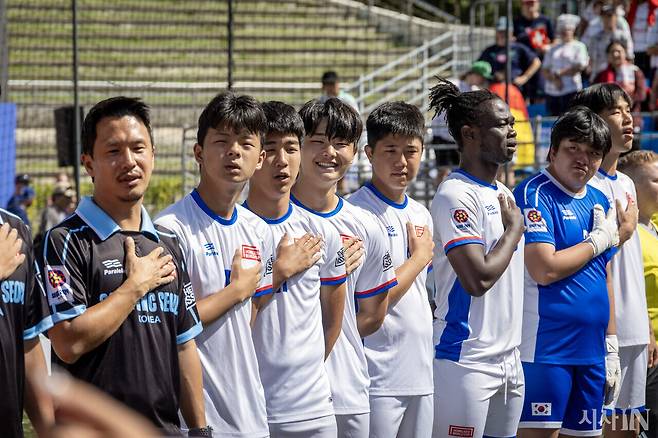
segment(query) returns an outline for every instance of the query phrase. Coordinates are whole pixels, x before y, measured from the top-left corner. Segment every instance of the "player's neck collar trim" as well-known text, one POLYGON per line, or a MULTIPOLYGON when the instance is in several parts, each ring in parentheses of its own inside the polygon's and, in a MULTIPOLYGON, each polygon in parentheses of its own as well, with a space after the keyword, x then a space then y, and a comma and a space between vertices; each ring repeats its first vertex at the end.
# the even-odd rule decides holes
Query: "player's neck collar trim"
POLYGON ((231 218, 227 219, 222 217, 217 214, 205 203, 196 189, 191 192, 191 196, 196 203, 209 217, 223 225, 231 225, 235 223, 238 217, 237 208, 234 206, 231 218))
POLYGON ((588 186, 586 185, 580 193, 576 193, 570 190, 563 185, 546 169, 542 169, 541 172, 544 175, 560 190, 569 196, 575 199, 581 199, 585 197, 587 193, 588 186))
POLYGON ((328 218, 335 215, 342 209, 343 205, 343 199, 338 195, 338 202, 336 206, 332 211, 328 212, 320 212, 312 209, 308 207, 303 204, 291 193, 290 198, 292 203, 305 210, 316 215, 324 218, 328 218))
POLYGON ((242 203, 242 206, 251 211, 259 217, 269 225, 279 224, 285 221, 289 218, 292 213, 293 209, 292 203, 289 202, 288 210, 284 215, 278 218, 270 218, 263 216, 259 215, 252 210, 249 206, 246 200, 242 203))
POLYGON ((460 168, 453 170, 453 173, 457 173, 462 175, 476 183, 482 186, 497 190, 497 183, 491 184, 472 175, 464 170, 460 168))
POLYGON ((371 181, 364 185, 373 192, 380 200, 389 205, 397 209, 404 209, 408 204, 408 198, 406 194, 404 195, 404 199, 402 203, 397 203, 386 196, 377 189, 371 181))
POLYGON ((598 173, 599 173, 606 178, 612 180, 617 180, 618 176, 618 175, 616 172, 615 175, 611 175, 607 173, 600 168, 598 169, 598 173))
MULTIPOLYGON (((91 197, 83 197, 76 210, 76 214, 93 230, 102 241, 105 241, 115 233, 121 231, 119 225, 100 207, 95 203, 91 197)), ((141 224, 140 233, 146 235, 155 241, 159 241, 159 237, 151 219, 143 205, 141 208, 141 224)))

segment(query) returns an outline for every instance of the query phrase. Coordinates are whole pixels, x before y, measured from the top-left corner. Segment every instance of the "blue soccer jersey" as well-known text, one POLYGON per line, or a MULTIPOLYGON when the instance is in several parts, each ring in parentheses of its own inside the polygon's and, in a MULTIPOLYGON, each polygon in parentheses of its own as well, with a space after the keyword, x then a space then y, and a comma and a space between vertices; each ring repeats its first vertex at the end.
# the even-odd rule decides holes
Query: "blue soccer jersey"
MULTIPOLYGON (((599 363, 605 356, 605 335, 609 319, 609 303, 606 282, 606 265, 617 250, 613 248, 596 257, 575 273, 559 281, 543 286, 534 281, 526 269, 524 293, 524 312, 521 350, 521 359, 525 362, 571 365, 583 365, 599 363)), ((571 192, 559 183, 548 171, 544 170, 523 181, 514 191, 516 201, 523 213, 526 225, 525 244, 546 243, 553 245, 559 251, 581 243, 592 229, 594 205, 599 204, 607 211, 611 206, 603 192, 589 185, 579 194, 571 192)))

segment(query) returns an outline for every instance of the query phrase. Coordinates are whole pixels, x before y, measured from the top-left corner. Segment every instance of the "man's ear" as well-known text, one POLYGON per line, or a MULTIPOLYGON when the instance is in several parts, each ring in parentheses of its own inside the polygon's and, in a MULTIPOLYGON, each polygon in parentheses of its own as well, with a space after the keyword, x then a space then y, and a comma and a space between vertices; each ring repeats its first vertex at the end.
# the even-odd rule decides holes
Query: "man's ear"
POLYGON ((197 163, 197 164, 201 165, 203 161, 203 147, 197 143, 195 143, 193 151, 194 153, 194 157, 197 163))
POLYGON ((369 145, 365 145, 364 150, 369 161, 372 162, 373 148, 369 145))
POLYGON ((81 164, 84 166, 89 176, 93 179, 95 175, 94 174, 93 158, 90 154, 83 153, 80 157, 81 164))
POLYGON ((472 141, 476 139, 478 134, 478 129, 474 128, 469 125, 463 125, 460 130, 462 141, 472 141))

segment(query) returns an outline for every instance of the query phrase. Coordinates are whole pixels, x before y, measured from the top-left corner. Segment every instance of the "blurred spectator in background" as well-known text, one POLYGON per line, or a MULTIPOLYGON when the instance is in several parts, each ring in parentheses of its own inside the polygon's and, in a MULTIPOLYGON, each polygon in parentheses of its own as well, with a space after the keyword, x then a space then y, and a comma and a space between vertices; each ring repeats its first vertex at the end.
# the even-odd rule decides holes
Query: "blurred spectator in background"
MULTIPOLYGON (((532 88, 532 84, 527 82, 541 68, 541 62, 536 53, 526 46, 513 40, 513 35, 510 35, 511 71, 511 82, 522 90, 525 96, 533 96, 537 93, 532 88)), ((505 82, 506 62, 505 32, 507 28, 506 16, 499 19, 496 29, 496 37, 495 44, 486 48, 482 53, 478 60, 485 61, 491 65, 495 81, 505 82)))
POLYGON ((635 56, 634 61, 635 65, 639 67, 647 78, 652 78, 650 58, 648 51, 650 41, 649 36, 655 27, 656 17, 655 13, 658 6, 658 0, 632 0, 627 17, 628 22, 631 28, 631 34, 633 39, 635 56))
POLYGON ((35 191, 30 185, 30 178, 28 174, 21 174, 15 177, 15 189, 14 193, 8 202, 6 209, 11 213, 21 218, 29 228, 30 224, 27 212, 27 208, 32 204, 35 196, 35 191))
MULTIPOLYGON (((647 92, 645 77, 641 69, 627 59, 625 42, 613 40, 606 49, 608 60, 608 66, 596 76, 594 83, 616 83, 623 88, 633 101, 633 105, 631 109, 633 113, 639 112, 641 104, 645 100, 647 92)), ((637 132, 641 129, 642 119, 639 115, 634 115, 634 128, 637 132)))
POLYGON ((593 81, 602 70, 605 70, 608 64, 607 47, 614 40, 621 41, 626 48, 626 53, 627 59, 632 60, 634 56, 632 39, 629 30, 622 29, 619 25, 619 17, 616 11, 617 9, 613 3, 607 2, 601 6, 600 18, 602 26, 596 33, 589 33, 589 28, 584 37, 583 35, 582 41, 587 47, 589 51, 590 61, 590 81, 593 81))
POLYGON ((55 184, 51 197, 51 201, 41 213, 39 230, 39 234, 43 235, 49 230, 61 222, 67 217, 72 214, 76 207, 76 194, 72 187, 67 182, 61 183, 55 184))
MULTIPOLYGON (((545 54, 550 47, 554 39, 554 34, 553 25, 550 19, 544 15, 540 13, 540 0, 522 0, 521 5, 521 15, 514 18, 513 25, 513 30, 516 41, 533 50, 542 61, 545 54)), ((529 79, 525 91, 525 97, 529 99, 535 100, 543 97, 544 81, 542 74, 538 71, 529 79)))
POLYGON ((593 0, 586 5, 580 7, 581 13, 581 22, 577 31, 577 35, 581 36, 580 40, 583 41, 590 39, 595 34, 601 30, 603 25, 600 16, 602 6, 608 3, 613 5, 618 18, 617 25, 620 29, 628 33, 630 38, 630 27, 625 17, 625 9, 623 5, 616 5, 612 0, 593 0))
POLYGON ((322 90, 323 94, 319 99, 321 103, 332 97, 336 97, 349 105, 359 113, 358 105, 356 99, 350 94, 340 89, 340 83, 338 75, 335 71, 328 71, 323 74, 321 79, 322 85, 322 90))
POLYGON ((559 36, 558 42, 549 49, 544 58, 542 69, 545 79, 545 93, 547 97, 547 109, 550 115, 559 116, 567 107, 574 94, 582 89, 582 80, 581 73, 589 63, 589 58, 586 46, 581 42, 575 39, 575 31, 581 19, 576 15, 562 14, 557 18, 557 29, 559 36))

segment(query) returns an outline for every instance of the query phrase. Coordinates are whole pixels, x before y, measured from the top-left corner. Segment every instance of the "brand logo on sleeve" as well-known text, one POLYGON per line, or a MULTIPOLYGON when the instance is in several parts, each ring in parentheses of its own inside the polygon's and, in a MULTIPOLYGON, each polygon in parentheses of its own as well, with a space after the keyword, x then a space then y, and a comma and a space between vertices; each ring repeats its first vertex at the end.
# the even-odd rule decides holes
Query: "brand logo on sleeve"
POLYGON ((457 223, 465 223, 468 221, 469 217, 467 211, 463 209, 453 209, 452 214, 453 220, 457 223))
POLYGON ((392 258, 391 257, 389 252, 387 251, 383 257, 382 262, 383 260, 383 271, 385 272, 393 266, 392 258))
POLYGON ((540 403, 531 403, 531 407, 532 415, 535 416, 550 416, 552 411, 551 407, 552 404, 547 402, 544 402, 540 403))
POLYGON ((49 266, 49 264, 46 268, 47 284, 47 296, 49 305, 54 306, 72 300, 72 293, 70 285, 70 274, 66 267, 62 265, 49 266))
POLYGON ((243 244, 241 248, 242 248, 242 258, 245 259, 250 260, 261 261, 260 253, 257 247, 255 246, 249 245, 245 245, 243 244))
POLYGON ((189 281, 188 283, 184 285, 183 290, 184 294, 184 298, 186 309, 189 309, 195 305, 195 297, 192 284, 189 281))
POLYGON ((271 256, 267 261, 266 263, 264 275, 265 276, 273 273, 273 256, 271 256))
POLYGON ((335 263, 335 267, 339 267, 344 265, 345 263, 344 250, 342 247, 336 254, 335 263))

